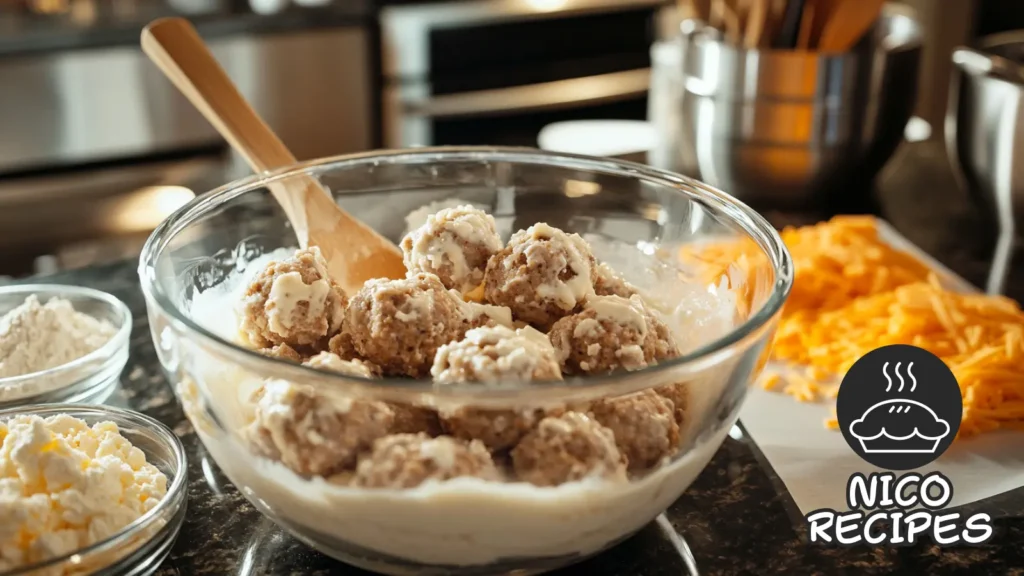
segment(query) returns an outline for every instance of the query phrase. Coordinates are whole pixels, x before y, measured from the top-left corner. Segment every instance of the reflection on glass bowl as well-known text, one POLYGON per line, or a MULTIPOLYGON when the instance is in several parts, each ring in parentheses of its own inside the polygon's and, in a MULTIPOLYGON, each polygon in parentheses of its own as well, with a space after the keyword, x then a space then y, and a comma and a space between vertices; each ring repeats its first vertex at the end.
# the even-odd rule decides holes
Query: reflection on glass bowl
MULTIPOLYGON (((196 199, 156 229, 141 257, 140 274, 160 359, 176 378, 177 393, 199 436, 218 465, 258 509, 307 545, 352 564, 389 574, 530 574, 548 570, 591 556, 627 538, 661 513, 685 490, 710 459, 734 423, 749 381, 760 368, 792 281, 792 264, 776 232, 757 214, 725 194, 688 179, 635 164, 522 149, 464 148, 379 152, 315 161, 231 184, 196 199), (519 230, 541 221, 589 237, 602 236, 630 249, 637 279, 619 270, 643 289, 662 289, 676 305, 695 297, 695 275, 676 264, 675 249, 711 236, 749 240, 762 250, 768 265, 751 269, 743 307, 723 291, 729 327, 714 334, 710 324, 693 323, 692 343, 682 356, 635 372, 520 386, 434 388, 430 381, 388 378, 373 380, 324 372, 262 355, 239 345, 233 299, 261 261, 294 248, 294 236, 267 190, 268 183, 289 183, 311 175, 319 178, 345 208, 396 243, 406 227, 403 216, 429 203, 452 197, 489 208, 500 230, 519 230), (587 402, 672 384, 684 384, 690 393, 677 449, 653 470, 616 484, 593 477, 552 487, 467 477, 402 489, 360 488, 349 483, 344 474, 329 478, 301 476, 277 462, 252 454, 244 431, 253 418, 251 394, 270 378, 301 383, 320 393, 442 408, 469 405, 491 409, 522 409, 587 402), (595 182, 594 194, 566 195, 568 181, 595 182)), ((705 295, 728 284, 697 291, 705 295)))

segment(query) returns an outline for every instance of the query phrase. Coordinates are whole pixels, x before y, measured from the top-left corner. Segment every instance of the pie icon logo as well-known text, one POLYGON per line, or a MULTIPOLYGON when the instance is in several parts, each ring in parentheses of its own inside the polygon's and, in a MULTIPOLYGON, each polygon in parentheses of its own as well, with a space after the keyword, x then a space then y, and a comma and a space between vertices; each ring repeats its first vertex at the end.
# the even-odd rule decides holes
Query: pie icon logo
POLYGON ((843 435, 850 447, 868 463, 890 470, 908 470, 926 465, 940 457, 953 441, 960 426, 963 408, 961 392, 954 375, 941 359, 922 348, 906 345, 893 345, 874 350, 857 361, 842 380, 837 401, 837 417, 843 435))

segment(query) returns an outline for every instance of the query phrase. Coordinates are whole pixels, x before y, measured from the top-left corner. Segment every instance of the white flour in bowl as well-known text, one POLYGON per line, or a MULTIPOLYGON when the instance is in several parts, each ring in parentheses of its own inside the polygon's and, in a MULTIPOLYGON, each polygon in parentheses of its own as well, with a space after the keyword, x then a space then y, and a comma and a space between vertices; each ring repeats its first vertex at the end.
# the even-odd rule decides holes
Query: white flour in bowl
MULTIPOLYGON (((25 302, 0 318, 0 378, 9 378, 38 372, 63 365, 78 359, 102 347, 116 334, 117 329, 111 324, 75 310, 68 300, 60 298, 52 298, 45 304, 41 304, 35 295, 30 295, 25 302)), ((0 387, 0 400, 6 396, 5 388, 0 387)), ((24 387, 20 387, 18 394, 30 393, 24 387)))

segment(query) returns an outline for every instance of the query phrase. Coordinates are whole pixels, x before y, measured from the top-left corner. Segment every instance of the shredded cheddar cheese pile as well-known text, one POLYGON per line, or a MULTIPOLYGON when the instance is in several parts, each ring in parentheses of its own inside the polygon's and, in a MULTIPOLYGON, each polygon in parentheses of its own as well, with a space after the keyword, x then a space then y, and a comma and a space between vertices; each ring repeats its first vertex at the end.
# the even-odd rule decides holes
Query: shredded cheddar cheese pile
MULTIPOLYGON (((781 234, 795 262, 795 281, 773 344, 773 358, 804 370, 790 370, 783 376, 773 372, 761 382, 766 389, 780 389, 803 402, 836 397, 840 377, 861 357, 874 349, 891 344, 912 344, 937 354, 955 373, 963 392, 965 411, 959 434, 965 436, 1003 428, 1024 428, 1024 314, 1011 299, 975 294, 962 294, 943 288, 935 274, 911 255, 892 248, 879 239, 875 219, 862 217, 841 217, 814 226, 786 229, 781 234)), ((752 252, 752 245, 738 242, 714 246, 700 256, 710 274, 728 269, 730 262, 749 273, 764 261, 752 252)))

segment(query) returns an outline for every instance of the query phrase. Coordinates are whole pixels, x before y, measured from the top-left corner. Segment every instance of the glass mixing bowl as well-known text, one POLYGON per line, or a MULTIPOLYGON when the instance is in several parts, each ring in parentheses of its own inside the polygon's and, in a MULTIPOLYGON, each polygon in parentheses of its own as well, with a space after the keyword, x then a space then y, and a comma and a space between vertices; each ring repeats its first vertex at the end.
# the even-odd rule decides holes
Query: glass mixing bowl
POLYGON ((318 160, 232 183, 196 199, 159 225, 142 252, 140 270, 154 342, 189 417, 214 460, 256 508, 308 545, 350 564, 389 574, 532 574, 569 564, 615 545, 647 524, 679 497, 708 462, 735 421, 749 384, 764 364, 781 309, 792 284, 792 263, 777 232, 755 212, 727 195, 695 181, 633 163, 519 149, 471 148, 424 148, 407 151, 385 151, 318 160), (682 356, 635 372, 523 385, 433 387, 429 381, 391 378, 371 380, 328 373, 265 356, 237 344, 236 291, 257 266, 248 262, 277 249, 295 247, 295 236, 268 189, 312 176, 320 179, 345 209, 395 242, 435 207, 460 203, 481 206, 494 216, 502 237, 541 221, 592 240, 596 255, 649 293, 681 305, 676 316, 690 322, 681 337, 688 342, 682 356), (251 394, 268 378, 304 383, 325 396, 343 395, 443 409, 466 405, 490 409, 519 409, 568 405, 680 383, 689 391, 677 450, 652 471, 619 483, 588 479, 552 487, 464 478, 400 489, 356 488, 344 476, 305 478, 251 451, 244 430, 253 416, 251 394), (760 264, 731 269, 727 279, 709 284, 683 263, 679 252, 698 253, 709 239, 746 242, 760 264), (725 330, 691 320, 702 311, 688 309, 696 287, 701 295, 716 294, 717 318, 729 320, 725 330))

